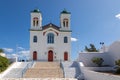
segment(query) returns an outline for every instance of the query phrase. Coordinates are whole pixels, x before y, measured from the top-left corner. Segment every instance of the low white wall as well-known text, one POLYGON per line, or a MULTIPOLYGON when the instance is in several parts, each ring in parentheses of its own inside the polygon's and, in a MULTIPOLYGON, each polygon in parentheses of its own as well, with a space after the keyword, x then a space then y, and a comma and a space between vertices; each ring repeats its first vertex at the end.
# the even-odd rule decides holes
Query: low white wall
POLYGON ((113 69, 113 67, 84 67, 88 70, 95 71, 112 71, 113 69))
POLYGON ((113 66, 113 64, 111 64, 111 58, 108 53, 92 52, 87 53, 89 52, 85 53, 87 52, 85 52, 81 52, 83 53, 79 53, 79 57, 78 60, 79 62, 83 62, 85 66, 91 67, 95 66, 93 67, 97 66, 97 65, 93 63, 91 59, 94 57, 98 57, 103 58, 104 62, 103 61, 103 65, 108 65, 113 66))
POLYGON ((85 68, 86 67, 81 67, 83 74, 84 72, 85 80, 120 80, 120 76, 109 74, 102 73, 91 71, 85 68))
POLYGON ((79 62, 79 64, 81 71, 84 75, 84 79, 87 80, 120 80, 120 76, 109 74, 103 73, 92 71, 93 70, 97 70, 95 69, 99 70, 97 69, 101 70, 105 70, 103 69, 110 70, 111 68, 112 67, 108 67, 108 69, 104 67, 100 69, 98 68, 100 67, 92 67, 94 68, 90 67, 84 67, 84 64, 81 62, 79 62))
POLYGON ((16 68, 22 63, 20 62, 14 62, 14 63, 10 65, 7 69, 8 70, 6 70, 0 74, 0 78, 1 78, 7 74, 12 68, 16 68))
POLYGON ((13 57, 15 58, 8 58, 11 64, 12 63, 17 61, 17 57, 13 57))

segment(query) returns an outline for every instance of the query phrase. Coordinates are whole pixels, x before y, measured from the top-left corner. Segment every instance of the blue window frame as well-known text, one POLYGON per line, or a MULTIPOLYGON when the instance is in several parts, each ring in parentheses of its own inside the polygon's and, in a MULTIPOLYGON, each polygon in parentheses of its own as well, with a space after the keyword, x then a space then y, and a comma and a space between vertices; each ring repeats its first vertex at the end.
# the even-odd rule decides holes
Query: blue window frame
POLYGON ((37 36, 34 36, 33 38, 33 42, 37 42, 37 36))
POLYGON ((66 37, 64 37, 64 43, 68 43, 68 38, 66 37))
POLYGON ((53 33, 49 33, 47 36, 47 43, 49 44, 53 44, 54 42, 54 34, 53 33))

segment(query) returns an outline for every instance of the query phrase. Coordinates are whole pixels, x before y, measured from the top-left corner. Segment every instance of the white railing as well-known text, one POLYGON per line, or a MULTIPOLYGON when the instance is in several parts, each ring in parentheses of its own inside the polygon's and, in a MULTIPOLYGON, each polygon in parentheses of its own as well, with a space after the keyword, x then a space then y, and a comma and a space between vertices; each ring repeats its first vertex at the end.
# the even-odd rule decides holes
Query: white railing
POLYGON ((63 72, 63 76, 65 79, 65 73, 63 65, 61 59, 60 61, 60 66, 63 72))
POLYGON ((23 70, 21 74, 21 77, 23 77, 25 72, 30 68, 31 68, 34 63, 34 61, 30 62, 32 63, 27 64, 25 68, 23 70))

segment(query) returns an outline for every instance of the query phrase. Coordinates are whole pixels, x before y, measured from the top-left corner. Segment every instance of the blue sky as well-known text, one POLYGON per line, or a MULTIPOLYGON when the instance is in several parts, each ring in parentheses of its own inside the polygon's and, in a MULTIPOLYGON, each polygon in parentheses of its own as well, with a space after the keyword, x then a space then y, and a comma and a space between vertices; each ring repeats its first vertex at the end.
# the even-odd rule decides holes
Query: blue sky
POLYGON ((77 41, 72 42, 72 58, 75 59, 78 54, 78 51, 83 51, 85 45, 89 45, 91 43, 95 44, 96 47, 99 48, 101 47, 99 43, 102 42, 103 42, 108 46, 113 42, 117 40, 120 40, 120 0, 11 0, 0 0, 0 37, 1 35, 0 44, 0 48, 4 48, 5 52, 11 54, 12 52, 15 56, 16 50, 16 46, 20 47, 18 48, 20 49, 16 51, 18 52, 23 51, 24 54, 26 50, 27 54, 29 51, 29 38, 30 18, 30 11, 31 11, 36 8, 39 8, 42 13, 43 21, 43 25, 47 24, 50 22, 59 26, 60 25, 59 16, 60 18, 60 13, 65 7, 70 13, 71 11, 71 21, 72 37, 78 39, 77 41))

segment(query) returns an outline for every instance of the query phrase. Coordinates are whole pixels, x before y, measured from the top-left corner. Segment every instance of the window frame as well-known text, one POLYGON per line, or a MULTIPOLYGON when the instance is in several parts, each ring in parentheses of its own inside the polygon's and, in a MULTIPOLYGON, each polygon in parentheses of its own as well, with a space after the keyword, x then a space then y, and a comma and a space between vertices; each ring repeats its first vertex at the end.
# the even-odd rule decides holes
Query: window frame
POLYGON ((54 34, 52 33, 48 33, 47 36, 47 44, 54 44, 54 34))
POLYGON ((66 35, 64 38, 64 43, 68 43, 68 37, 66 35))
POLYGON ((37 43, 37 36, 33 36, 33 42, 36 43, 37 43))

